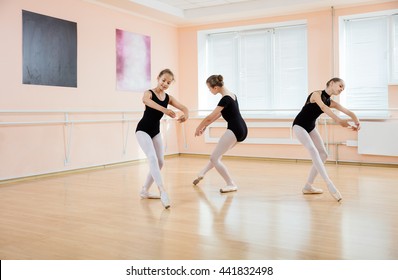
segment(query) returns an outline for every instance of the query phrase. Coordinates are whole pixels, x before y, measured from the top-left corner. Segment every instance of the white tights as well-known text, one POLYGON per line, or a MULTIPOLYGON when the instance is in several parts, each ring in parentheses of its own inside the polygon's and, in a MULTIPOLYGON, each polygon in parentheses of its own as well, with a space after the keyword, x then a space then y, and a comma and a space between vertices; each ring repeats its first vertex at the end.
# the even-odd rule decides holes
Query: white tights
POLYGON ((143 191, 148 191, 154 180, 158 187, 160 192, 165 192, 162 179, 160 171, 163 166, 164 162, 164 153, 161 135, 159 132, 153 139, 146 133, 142 131, 137 131, 136 134, 137 139, 140 146, 148 158, 150 170, 148 174, 145 182, 143 186, 143 191))
POLYGON ((334 188, 334 185, 327 173, 324 164, 328 156, 322 139, 319 133, 315 127, 309 134, 305 129, 300 126, 294 124, 293 130, 297 138, 304 146, 309 152, 312 160, 313 164, 308 177, 307 184, 311 186, 313 183, 318 173, 319 173, 326 183, 329 188, 334 188))
POLYGON ((205 167, 198 175, 200 177, 204 177, 205 174, 214 167, 215 167, 218 172, 223 178, 228 186, 236 186, 232 179, 225 165, 221 161, 222 156, 230 149, 234 147, 238 143, 235 134, 231 130, 227 129, 226 131, 220 139, 210 157, 210 161, 205 167))

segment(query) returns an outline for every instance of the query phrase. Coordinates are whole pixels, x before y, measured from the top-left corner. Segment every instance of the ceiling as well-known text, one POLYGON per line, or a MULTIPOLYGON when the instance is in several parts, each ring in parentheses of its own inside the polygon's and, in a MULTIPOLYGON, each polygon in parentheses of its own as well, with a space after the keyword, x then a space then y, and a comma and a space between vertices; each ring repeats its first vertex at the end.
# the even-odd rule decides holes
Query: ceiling
POLYGON ((85 1, 97 4, 120 11, 136 15, 172 25, 179 26, 199 25, 220 22, 243 20, 264 17, 298 13, 327 9, 333 7, 337 8, 358 5, 380 3, 397 1, 395 0, 294 0, 192 0, 85 0, 85 1))

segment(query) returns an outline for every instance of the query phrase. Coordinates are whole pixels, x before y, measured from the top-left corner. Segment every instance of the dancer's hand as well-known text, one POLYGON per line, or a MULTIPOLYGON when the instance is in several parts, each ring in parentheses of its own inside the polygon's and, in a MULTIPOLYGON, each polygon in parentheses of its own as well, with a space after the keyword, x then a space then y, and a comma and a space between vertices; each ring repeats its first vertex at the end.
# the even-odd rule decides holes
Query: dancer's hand
POLYGON ((176 120, 180 123, 185 122, 187 119, 188 118, 184 115, 182 115, 176 120))
POLYGON ((360 124, 359 122, 355 122, 352 121, 348 122, 349 126, 347 127, 354 131, 359 131, 360 129, 360 124))
POLYGON ((176 116, 176 114, 173 110, 169 109, 165 109, 164 115, 165 114, 168 116, 172 118, 175 118, 176 116))
POLYGON ((201 136, 205 130, 207 128, 205 127, 204 127, 200 129, 198 128, 200 127, 198 127, 195 132, 195 136, 201 136))
POLYGON ((355 124, 350 126, 350 128, 354 131, 359 131, 360 129, 360 123, 359 122, 355 123, 355 124))

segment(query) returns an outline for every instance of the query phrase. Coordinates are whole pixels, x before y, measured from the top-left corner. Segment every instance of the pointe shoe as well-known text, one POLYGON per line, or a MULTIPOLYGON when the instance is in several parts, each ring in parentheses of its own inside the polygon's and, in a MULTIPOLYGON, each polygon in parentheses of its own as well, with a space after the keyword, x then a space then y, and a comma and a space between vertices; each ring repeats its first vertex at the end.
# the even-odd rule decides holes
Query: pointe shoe
POLYGON ((143 199, 160 199, 160 196, 156 194, 149 193, 148 191, 144 191, 144 190, 140 192, 140 197, 143 199))
POLYGON ((340 192, 333 186, 328 186, 329 193, 338 201, 336 202, 340 202, 342 200, 342 196, 340 192))
POLYGON ((193 182, 194 185, 197 185, 203 178, 203 176, 198 176, 193 182))
POLYGON ((323 192, 323 190, 322 189, 307 185, 302 189, 303 194, 322 194, 323 192))
POLYGON ((169 198, 166 192, 162 192, 160 195, 160 199, 162 203, 165 208, 166 209, 170 208, 170 203, 169 198))
POLYGON ((222 193, 234 192, 238 190, 238 187, 236 186, 227 186, 220 189, 221 194, 222 193))

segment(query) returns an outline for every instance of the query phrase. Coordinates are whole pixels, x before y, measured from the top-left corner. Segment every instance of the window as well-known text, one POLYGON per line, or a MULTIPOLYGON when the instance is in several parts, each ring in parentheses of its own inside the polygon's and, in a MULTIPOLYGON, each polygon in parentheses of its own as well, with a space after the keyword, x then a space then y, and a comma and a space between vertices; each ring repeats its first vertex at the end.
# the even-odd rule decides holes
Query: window
MULTIPOLYGON (((307 34, 306 25, 300 24, 291 26, 283 26, 268 28, 254 28, 243 30, 225 30, 209 32, 203 35, 202 41, 198 40, 200 45, 206 45, 206 50, 199 53, 199 61, 205 61, 204 65, 199 65, 199 81, 204 81, 200 86, 200 91, 208 92, 204 82, 209 75, 216 74, 223 75, 226 87, 238 96, 241 111, 247 110, 252 113, 267 112, 275 114, 288 113, 289 109, 295 111, 289 115, 295 114, 301 108, 308 93, 307 86, 307 34)), ((211 110, 216 106, 218 99, 210 95, 199 94, 199 110, 211 110)))
POLYGON ((386 116, 388 113, 388 85, 398 78, 396 61, 398 60, 396 36, 397 24, 396 16, 386 15, 371 15, 366 17, 365 16, 343 19, 341 39, 341 76, 346 82, 346 88, 341 98, 341 103, 349 109, 356 110, 359 116, 386 116))
POLYGON ((392 32, 391 47, 391 56, 390 54, 391 59, 391 63, 390 68, 391 66, 390 75, 390 83, 398 85, 398 14, 396 14, 391 17, 391 28, 392 32))

